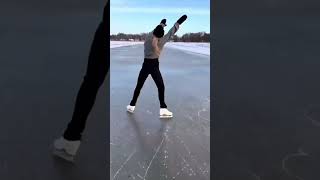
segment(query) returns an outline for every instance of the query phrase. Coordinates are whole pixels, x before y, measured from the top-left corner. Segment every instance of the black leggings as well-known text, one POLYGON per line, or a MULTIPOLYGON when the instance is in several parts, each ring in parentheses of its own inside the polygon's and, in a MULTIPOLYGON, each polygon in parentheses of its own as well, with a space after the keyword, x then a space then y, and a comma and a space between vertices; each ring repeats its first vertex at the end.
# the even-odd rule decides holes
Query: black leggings
POLYGON ((132 100, 130 103, 131 106, 135 106, 137 99, 144 84, 144 83, 150 73, 155 82, 158 89, 158 93, 160 104, 160 108, 167 108, 167 106, 165 103, 164 97, 165 91, 165 87, 163 81, 163 79, 161 73, 159 69, 159 63, 158 59, 144 59, 144 62, 140 71, 137 83, 132 100))
POLYGON ((81 140, 81 135, 85 128, 87 118, 94 104, 98 90, 103 83, 109 68, 110 63, 109 58, 109 47, 108 43, 109 29, 109 9, 108 4, 105 7, 103 20, 98 27, 95 33, 93 41, 91 47, 88 60, 87 70, 83 81, 79 91, 77 97, 72 118, 68 126, 63 135, 65 139, 70 140, 81 140))

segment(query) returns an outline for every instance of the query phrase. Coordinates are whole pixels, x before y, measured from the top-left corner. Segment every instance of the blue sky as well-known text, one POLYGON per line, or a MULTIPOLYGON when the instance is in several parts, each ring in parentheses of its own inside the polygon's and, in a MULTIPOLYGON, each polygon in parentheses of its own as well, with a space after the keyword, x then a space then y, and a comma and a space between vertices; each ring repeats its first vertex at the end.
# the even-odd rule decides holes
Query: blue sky
POLYGON ((154 27, 160 23, 161 19, 166 18, 168 26, 165 29, 166 33, 172 25, 176 22, 178 18, 184 14, 188 15, 187 21, 183 24, 181 26, 177 34, 180 36, 185 33, 192 32, 210 32, 210 0, 181 0, 177 1, 171 0, 110 0, 111 16, 111 34, 116 34, 120 32, 125 33, 135 33, 150 32, 154 27))

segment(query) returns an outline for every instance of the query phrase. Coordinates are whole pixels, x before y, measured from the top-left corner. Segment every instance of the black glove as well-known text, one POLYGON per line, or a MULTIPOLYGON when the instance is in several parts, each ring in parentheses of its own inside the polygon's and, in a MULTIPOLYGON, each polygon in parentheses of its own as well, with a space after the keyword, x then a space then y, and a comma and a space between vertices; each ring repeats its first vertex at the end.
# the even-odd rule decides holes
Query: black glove
POLYGON ((178 20, 177 22, 180 26, 187 18, 187 15, 185 15, 181 16, 178 20))
POLYGON ((166 19, 163 19, 162 18, 161 23, 165 25, 163 26, 167 26, 166 23, 166 19))

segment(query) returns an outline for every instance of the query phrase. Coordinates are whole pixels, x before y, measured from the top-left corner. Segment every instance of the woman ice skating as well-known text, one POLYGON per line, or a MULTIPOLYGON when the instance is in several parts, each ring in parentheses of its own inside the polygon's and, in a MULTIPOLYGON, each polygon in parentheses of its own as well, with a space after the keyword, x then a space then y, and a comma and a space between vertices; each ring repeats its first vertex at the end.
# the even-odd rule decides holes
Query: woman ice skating
POLYGON ((160 118, 173 118, 173 113, 168 110, 165 101, 165 88, 163 80, 161 73, 159 69, 159 57, 164 46, 177 31, 182 23, 187 19, 187 15, 183 15, 174 25, 168 32, 165 36, 164 33, 164 28, 166 25, 166 19, 163 19, 159 25, 151 32, 147 36, 144 43, 144 62, 140 71, 138 78, 136 87, 134 91, 133 97, 130 103, 127 107, 127 112, 134 113, 136 103, 141 90, 145 81, 150 74, 154 81, 158 89, 158 93, 160 104, 160 118))
POLYGON ((73 114, 72 119, 69 123, 67 128, 64 133, 62 137, 54 141, 54 155, 62 158, 68 161, 73 161, 76 154, 79 148, 81 141, 81 135, 85 128, 87 118, 94 104, 97 93, 100 87, 103 83, 109 69, 110 60, 109 59, 109 46, 107 46, 107 41, 109 34, 109 19, 110 15, 109 10, 109 0, 104 8, 103 19, 95 32, 94 39, 91 46, 87 68, 87 71, 77 96, 76 102, 73 114))

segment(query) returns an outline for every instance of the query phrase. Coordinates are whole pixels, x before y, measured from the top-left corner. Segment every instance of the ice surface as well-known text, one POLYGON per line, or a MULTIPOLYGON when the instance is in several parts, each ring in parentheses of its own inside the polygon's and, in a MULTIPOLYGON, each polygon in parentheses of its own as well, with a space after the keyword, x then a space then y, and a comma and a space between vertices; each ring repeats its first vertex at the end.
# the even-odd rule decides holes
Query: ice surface
POLYGON ((210 65, 210 57, 205 55, 198 54, 167 47, 162 53, 160 69, 165 83, 166 93, 166 103, 175 116, 171 119, 159 119, 159 109, 158 92, 152 77, 148 77, 144 85, 136 105, 135 113, 130 114, 126 112, 126 107, 131 99, 143 61, 143 45, 137 45, 111 49, 110 84, 110 176, 112 180, 210 180, 210 65))

